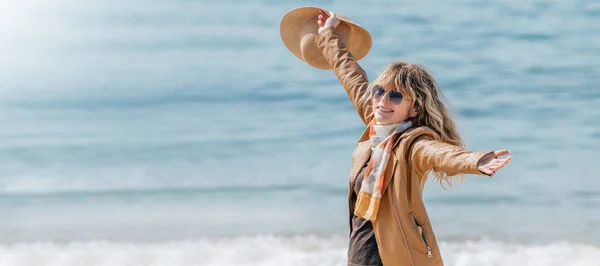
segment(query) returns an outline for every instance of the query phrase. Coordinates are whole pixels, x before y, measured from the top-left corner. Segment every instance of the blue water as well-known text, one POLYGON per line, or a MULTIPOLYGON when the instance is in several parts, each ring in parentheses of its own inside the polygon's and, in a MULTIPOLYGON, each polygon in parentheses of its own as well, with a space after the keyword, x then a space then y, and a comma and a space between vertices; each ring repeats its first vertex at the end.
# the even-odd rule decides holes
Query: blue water
POLYGON ((372 79, 387 64, 400 59, 425 65, 435 76, 460 116, 456 120, 470 150, 510 149, 515 159, 492 179, 472 175, 448 191, 431 181, 426 185, 425 202, 448 265, 594 265, 600 258, 600 182, 596 166, 600 156, 600 60, 600 2, 593 0, 565 1, 381 1, 311 1, 299 3, 279 1, 115 1, 36 0, 7 4, 0 12, 0 239, 1 265, 43 265, 56 263, 56 258, 39 253, 42 249, 65 258, 61 265, 135 265, 140 258, 164 258, 144 263, 160 265, 343 265, 347 231, 347 186, 351 152, 364 128, 333 73, 312 68, 289 53, 279 37, 279 22, 284 13, 300 5, 317 5, 342 13, 367 28, 373 36, 373 50, 360 62, 372 79), (129 250, 127 259, 118 259, 120 250, 129 250))

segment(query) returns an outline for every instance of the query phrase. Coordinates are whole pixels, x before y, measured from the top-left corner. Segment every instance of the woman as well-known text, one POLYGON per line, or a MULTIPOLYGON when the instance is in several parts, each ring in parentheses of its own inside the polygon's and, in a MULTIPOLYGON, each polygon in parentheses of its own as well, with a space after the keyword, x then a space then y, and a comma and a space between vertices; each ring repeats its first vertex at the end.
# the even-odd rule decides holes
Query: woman
POLYGON ((368 127, 360 138, 353 154, 349 191, 350 235, 348 254, 348 265, 422 266, 429 265, 444 265, 422 198, 423 187, 430 172, 440 183, 449 181, 452 176, 468 174, 492 175, 506 165, 513 157, 497 158, 509 154, 508 150, 489 152, 474 152, 463 149, 464 145, 451 117, 442 100, 442 95, 433 77, 420 66, 403 62, 390 64, 377 79, 369 84, 365 73, 339 38, 335 31, 339 21, 333 13, 320 12, 317 23, 319 28, 315 41, 346 90, 360 117, 368 127))

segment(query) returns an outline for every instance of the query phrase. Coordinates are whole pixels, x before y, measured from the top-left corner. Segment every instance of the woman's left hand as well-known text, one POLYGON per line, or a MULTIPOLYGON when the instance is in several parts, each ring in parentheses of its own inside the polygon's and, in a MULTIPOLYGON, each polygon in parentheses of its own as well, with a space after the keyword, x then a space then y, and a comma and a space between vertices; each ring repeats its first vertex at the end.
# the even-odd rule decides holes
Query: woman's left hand
POLYGON ((499 170, 505 166, 512 158, 512 156, 507 156, 509 157, 502 159, 498 157, 503 156, 510 154, 509 150, 503 149, 505 150, 498 150, 488 154, 480 159, 478 163, 478 170, 482 172, 491 176, 495 174, 499 170))

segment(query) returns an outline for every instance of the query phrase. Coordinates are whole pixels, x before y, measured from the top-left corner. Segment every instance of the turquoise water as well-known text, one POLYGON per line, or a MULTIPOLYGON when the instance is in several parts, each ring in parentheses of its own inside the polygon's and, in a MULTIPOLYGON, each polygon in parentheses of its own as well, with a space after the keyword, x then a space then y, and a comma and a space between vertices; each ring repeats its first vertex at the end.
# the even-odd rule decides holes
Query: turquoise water
POLYGON ((399 1, 344 2, 220 1, 96 1, 50 0, 7 4, 0 13, 0 116, 0 254, 1 265, 197 265, 344 265, 347 229, 347 186, 351 152, 364 127, 332 72, 314 69, 290 54, 279 38, 279 21, 285 12, 300 5, 318 5, 342 13, 367 28, 373 36, 373 50, 360 62, 372 79, 388 63, 400 59, 425 65, 434 75, 460 115, 457 122, 470 150, 510 149, 515 159, 492 179, 474 175, 447 191, 431 180, 426 186, 425 202, 448 265, 595 265, 600 258, 600 179, 595 166, 600 156, 600 60, 600 1, 399 1), (59 260, 46 254, 61 254, 59 260))

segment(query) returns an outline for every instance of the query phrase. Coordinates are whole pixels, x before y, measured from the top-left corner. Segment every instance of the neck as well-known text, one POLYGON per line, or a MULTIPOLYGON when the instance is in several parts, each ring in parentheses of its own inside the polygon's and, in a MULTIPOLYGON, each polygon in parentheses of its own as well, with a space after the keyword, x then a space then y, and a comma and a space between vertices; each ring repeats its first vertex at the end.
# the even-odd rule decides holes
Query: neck
POLYGON ((396 123, 382 124, 377 121, 370 126, 369 136, 372 148, 374 148, 384 141, 389 136, 394 132, 399 133, 403 131, 407 128, 410 127, 411 123, 407 121, 401 122, 396 123))

